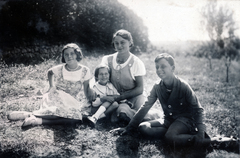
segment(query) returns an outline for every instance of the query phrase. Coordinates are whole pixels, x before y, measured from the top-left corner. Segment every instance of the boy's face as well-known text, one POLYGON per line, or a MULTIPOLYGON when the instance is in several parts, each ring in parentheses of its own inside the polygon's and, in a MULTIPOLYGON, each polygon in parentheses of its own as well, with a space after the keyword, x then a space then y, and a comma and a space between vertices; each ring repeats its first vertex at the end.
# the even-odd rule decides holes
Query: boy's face
POLYGON ((156 72, 157 74, 162 80, 167 79, 170 77, 172 77, 174 70, 175 67, 170 65, 167 60, 163 58, 164 59, 161 59, 157 62, 155 62, 156 72))
POLYGON ((109 73, 107 68, 101 68, 99 69, 98 78, 98 82, 103 85, 107 85, 106 84, 109 80, 109 73))

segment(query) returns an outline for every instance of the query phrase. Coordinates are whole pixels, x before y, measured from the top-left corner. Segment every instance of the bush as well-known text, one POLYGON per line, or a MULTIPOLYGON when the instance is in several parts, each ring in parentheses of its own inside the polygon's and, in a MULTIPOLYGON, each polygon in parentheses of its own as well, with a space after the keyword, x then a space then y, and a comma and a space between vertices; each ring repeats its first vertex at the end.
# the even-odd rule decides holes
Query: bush
POLYGON ((41 51, 31 51, 37 49, 41 49, 41 46, 46 47, 70 43, 72 42, 79 43, 83 49, 90 53, 95 50, 100 50, 98 53, 108 54, 112 52, 111 42, 113 33, 120 29, 125 29, 131 32, 132 34, 135 46, 132 50, 135 51, 146 51, 149 42, 147 28, 143 25, 143 21, 133 12, 116 0, 33 0, 31 1, 9 1, 3 5, 0 14, 0 49, 2 49, 3 59, 7 62, 17 62, 28 63, 31 61, 37 61, 51 58, 52 54, 51 50, 48 56, 43 55, 41 51), (19 53, 21 57, 19 58, 19 53))

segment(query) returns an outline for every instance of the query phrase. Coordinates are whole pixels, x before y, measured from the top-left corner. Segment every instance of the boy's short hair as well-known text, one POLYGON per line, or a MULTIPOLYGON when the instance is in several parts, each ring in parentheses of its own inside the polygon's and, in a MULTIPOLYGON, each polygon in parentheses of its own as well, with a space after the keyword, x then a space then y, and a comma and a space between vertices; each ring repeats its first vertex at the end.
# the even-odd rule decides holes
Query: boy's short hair
POLYGON ((119 36, 126 40, 128 40, 130 43, 130 48, 134 46, 133 39, 131 33, 129 31, 122 29, 120 30, 119 30, 115 33, 114 34, 112 40, 112 44, 113 48, 115 48, 114 44, 114 40, 116 36, 119 36))
POLYGON ((175 62, 174 59, 170 54, 166 53, 161 53, 163 54, 159 54, 155 59, 155 63, 157 63, 159 60, 164 59, 168 61, 168 62, 171 66, 175 66, 175 62))
POLYGON ((67 44, 63 47, 62 52, 62 63, 66 63, 65 59, 64 58, 64 52, 67 48, 71 48, 75 50, 74 51, 77 57, 76 59, 78 62, 82 60, 83 56, 82 52, 80 48, 77 44, 73 43, 68 43, 70 44, 67 44))
POLYGON ((110 69, 107 65, 101 64, 99 65, 95 68, 94 74, 95 80, 95 81, 99 81, 98 80, 99 69, 104 68, 106 68, 108 70, 109 74, 109 80, 111 76, 110 69))

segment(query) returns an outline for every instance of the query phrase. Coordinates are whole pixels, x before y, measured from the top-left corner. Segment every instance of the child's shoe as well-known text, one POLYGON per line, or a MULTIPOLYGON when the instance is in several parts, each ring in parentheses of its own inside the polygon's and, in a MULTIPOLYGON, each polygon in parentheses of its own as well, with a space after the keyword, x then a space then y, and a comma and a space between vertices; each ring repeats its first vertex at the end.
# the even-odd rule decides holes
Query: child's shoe
POLYGON ((14 121, 19 120, 23 120, 27 118, 28 117, 30 117, 31 113, 32 112, 20 111, 14 111, 10 113, 9 113, 7 117, 8 117, 9 120, 14 121))
POLYGON ((90 121, 90 126, 93 127, 95 127, 96 121, 97 123, 97 118, 93 116, 90 116, 86 118, 90 121))
POLYGON ((22 127, 32 126, 41 125, 42 123, 42 118, 38 118, 33 115, 31 115, 31 116, 25 119, 22 125, 22 127))

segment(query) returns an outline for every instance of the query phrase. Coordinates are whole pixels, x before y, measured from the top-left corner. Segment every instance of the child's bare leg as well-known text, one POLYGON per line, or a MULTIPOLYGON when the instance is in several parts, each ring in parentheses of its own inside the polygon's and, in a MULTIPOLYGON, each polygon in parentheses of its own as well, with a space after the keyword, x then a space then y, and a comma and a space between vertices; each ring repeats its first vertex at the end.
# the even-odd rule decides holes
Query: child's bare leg
POLYGON ((42 125, 72 125, 77 123, 81 121, 80 120, 70 119, 63 118, 59 118, 57 119, 42 119, 42 125))
POLYGON ((105 115, 109 115, 111 113, 120 106, 119 105, 117 102, 113 102, 110 107, 109 105, 109 108, 106 108, 105 115))
POLYGON ((30 126, 43 125, 59 125, 61 124, 70 125, 80 122, 80 120, 70 119, 58 117, 49 118, 49 119, 38 117, 37 117, 33 115, 31 115, 31 116, 25 119, 22 125, 22 127, 30 126))
POLYGON ((153 121, 142 122, 139 126, 139 130, 142 135, 148 138, 155 139, 160 139, 164 138, 164 136, 167 130, 168 129, 157 120, 151 120, 153 121))

